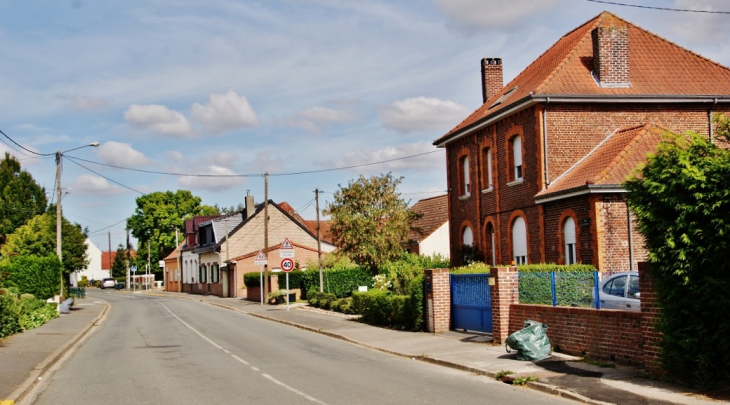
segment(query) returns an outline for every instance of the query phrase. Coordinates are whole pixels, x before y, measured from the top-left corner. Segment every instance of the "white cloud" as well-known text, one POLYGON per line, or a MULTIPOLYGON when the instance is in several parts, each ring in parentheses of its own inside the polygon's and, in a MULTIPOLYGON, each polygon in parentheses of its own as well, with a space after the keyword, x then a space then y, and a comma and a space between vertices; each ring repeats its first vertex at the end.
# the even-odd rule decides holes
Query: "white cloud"
POLYGON ((445 15, 451 19, 455 28, 468 31, 481 30, 491 30, 516 27, 528 17, 553 7, 558 4, 558 0, 543 0, 539 1, 531 0, 434 0, 435 4, 445 15))
MULTIPOLYGON (((181 177, 178 181, 180 185, 188 189, 194 190, 201 189, 211 191, 222 191, 236 187, 244 184, 244 179, 241 177, 181 177)), ((236 174, 227 168, 219 166, 212 165, 204 168, 198 168, 194 170, 197 174, 212 175, 232 175, 236 174)))
POLYGON ((96 154, 99 159, 104 163, 112 165, 129 167, 149 165, 151 162, 144 154, 132 148, 131 144, 109 141, 98 147, 96 154))
POLYGON ((170 150, 172 151, 167 151, 165 155, 166 155, 167 159, 176 163, 182 162, 184 158, 183 154, 178 151, 174 151, 170 150))
POLYGON ((126 191, 120 187, 111 184, 105 179, 101 177, 85 174, 81 174, 67 187, 71 195, 85 196, 83 195, 100 195, 107 196, 119 194, 126 191))
POLYGON ((23 123, 25 124, 20 124, 13 127, 13 129, 18 130, 37 132, 45 132, 50 131, 50 127, 40 127, 30 123, 23 123))
POLYGON ((279 156, 273 155, 272 151, 268 150, 262 150, 257 153, 252 163, 251 171, 258 173, 282 173, 285 164, 283 159, 279 156))
POLYGON ((78 111, 88 111, 98 109, 104 110, 107 106, 107 102, 104 98, 94 97, 74 96, 68 100, 68 107, 73 110, 78 111))
POLYGON ((401 132, 406 132, 428 130, 442 130, 447 129, 456 125, 467 116, 468 110, 463 106, 451 101, 442 100, 435 98, 417 97, 396 101, 391 105, 378 107, 380 118, 384 126, 390 128, 395 129, 401 132))
POLYGON ((124 115, 126 122, 136 128, 158 133, 176 138, 192 138, 195 134, 192 127, 185 116, 177 111, 171 110, 162 105, 131 105, 127 110, 124 115))
POLYGON ((224 167, 231 168, 235 165, 236 161, 236 154, 229 152, 219 152, 207 157, 203 159, 212 165, 219 165, 224 167))
POLYGON ((220 133, 234 129, 258 125, 259 121, 256 115, 245 96, 240 96, 230 89, 226 94, 211 94, 208 103, 204 105, 196 103, 192 106, 191 113, 191 117, 194 121, 202 126, 206 131, 214 133, 220 133))
POLYGON ((283 125, 297 127, 311 134, 317 134, 321 132, 323 126, 333 123, 338 123, 350 122, 355 119, 355 115, 351 112, 316 106, 298 112, 295 116, 287 118, 283 121, 283 125))
POLYGON ((444 166, 445 162, 443 153, 439 153, 437 148, 428 142, 421 142, 417 143, 405 144, 394 147, 388 147, 376 150, 362 150, 345 153, 340 160, 332 165, 334 167, 354 166, 378 162, 392 161, 385 163, 369 166, 356 167, 351 170, 357 173, 374 174, 395 171, 412 170, 425 171, 444 166), (400 159, 409 156, 420 155, 425 154, 423 155, 405 159, 400 159))

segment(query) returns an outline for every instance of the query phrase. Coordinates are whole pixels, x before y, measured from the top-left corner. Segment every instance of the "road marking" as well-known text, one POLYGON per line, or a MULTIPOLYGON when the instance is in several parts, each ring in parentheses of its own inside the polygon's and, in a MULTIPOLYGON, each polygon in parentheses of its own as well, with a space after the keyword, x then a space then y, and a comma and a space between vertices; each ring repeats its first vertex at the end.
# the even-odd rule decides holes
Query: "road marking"
MULTIPOLYGON (((229 355, 236 360, 246 365, 251 365, 249 363, 220 346, 184 321, 163 304, 159 304, 164 308, 175 318, 203 339, 218 349, 229 355)), ((286 384, 266 373, 262 373, 261 376, 280 386, 294 393, 303 397, 312 402, 322 405, 327 405, 326 403, 315 398, 286 384)), ((261 370, 254 366, 249 367, 254 371, 258 372, 261 370)))

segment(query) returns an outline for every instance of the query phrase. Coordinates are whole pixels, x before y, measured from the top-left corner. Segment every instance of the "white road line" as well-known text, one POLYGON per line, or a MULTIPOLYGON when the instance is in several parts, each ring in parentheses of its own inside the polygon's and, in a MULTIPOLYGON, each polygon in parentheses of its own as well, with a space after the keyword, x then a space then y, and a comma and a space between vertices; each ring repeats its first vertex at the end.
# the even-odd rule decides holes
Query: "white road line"
MULTIPOLYGON (((168 308, 164 304, 160 303, 171 315, 192 331, 218 349, 229 355, 236 360, 246 365, 251 365, 249 363, 220 346, 188 324, 175 314, 168 308)), ((294 393, 303 397, 312 402, 322 405, 327 405, 325 402, 321 401, 278 380, 270 375, 264 373, 260 374, 265 378, 278 385, 294 393)), ((258 372, 261 370, 256 367, 252 366, 250 368, 254 371, 258 372)))

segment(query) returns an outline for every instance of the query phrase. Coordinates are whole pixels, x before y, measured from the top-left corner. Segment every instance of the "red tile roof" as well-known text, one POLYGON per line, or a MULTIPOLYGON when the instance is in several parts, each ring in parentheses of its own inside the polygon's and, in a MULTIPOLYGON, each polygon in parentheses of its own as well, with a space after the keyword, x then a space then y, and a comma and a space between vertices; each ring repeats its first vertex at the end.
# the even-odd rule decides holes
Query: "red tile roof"
POLYGON ((507 110, 522 99, 538 96, 588 96, 643 97, 714 96, 730 94, 730 69, 656 35, 620 18, 609 12, 604 12, 565 35, 495 95, 448 133, 433 143, 441 144, 460 131, 478 123, 486 118, 507 110), (628 27, 630 84, 629 88, 603 88, 598 85, 591 74, 593 63, 593 48, 591 32, 595 27, 620 25, 628 27), (516 89, 500 105, 492 106, 497 100, 512 89, 516 89))
POLYGON ((619 187, 646 158, 647 154, 654 153, 666 130, 657 127, 650 124, 632 127, 619 130, 610 136, 587 155, 555 180, 549 187, 535 196, 539 198, 599 186, 614 186, 619 187))
POLYGON ((207 222, 217 218, 221 217, 221 215, 214 215, 212 216, 196 216, 191 219, 185 220, 185 233, 188 234, 192 233, 197 232, 201 223, 207 222))
MULTIPOLYGON (((116 256, 117 251, 103 251, 101 258, 101 270, 109 270, 111 265, 113 265, 114 260, 116 256)), ((136 250, 130 250, 131 257, 136 257, 136 250)))
POLYGON ((439 196, 425 199, 419 201, 410 208, 413 211, 423 215, 421 217, 411 223, 411 228, 408 237, 410 241, 415 241, 419 242, 423 240, 433 233, 437 229, 448 221, 448 195, 439 196))

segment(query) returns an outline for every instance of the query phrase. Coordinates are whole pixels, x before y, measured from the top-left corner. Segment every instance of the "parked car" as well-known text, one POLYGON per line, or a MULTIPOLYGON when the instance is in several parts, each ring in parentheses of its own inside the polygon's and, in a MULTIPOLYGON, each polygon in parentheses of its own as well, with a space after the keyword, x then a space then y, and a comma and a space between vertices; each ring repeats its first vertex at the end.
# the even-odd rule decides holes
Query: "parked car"
MULTIPOLYGON (((599 283, 599 292, 600 308, 605 309, 616 309, 634 311, 640 311, 639 276, 637 270, 628 272, 615 274, 608 277, 599 283)), ((595 308, 595 298, 593 295, 593 302, 595 308)))
POLYGON ((103 278, 100 284, 100 288, 102 289, 109 288, 115 288, 116 282, 114 278, 103 278))

